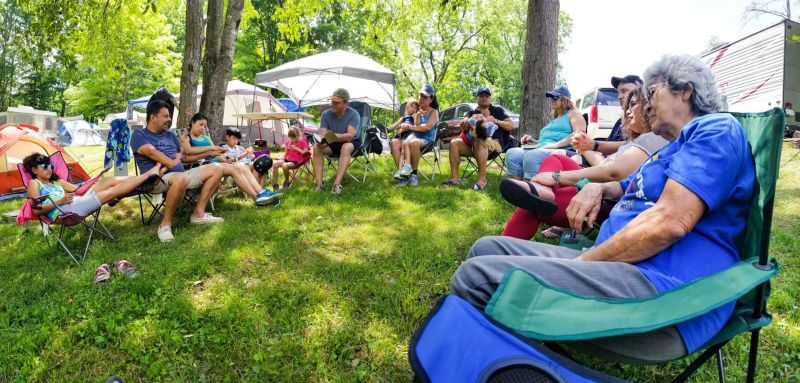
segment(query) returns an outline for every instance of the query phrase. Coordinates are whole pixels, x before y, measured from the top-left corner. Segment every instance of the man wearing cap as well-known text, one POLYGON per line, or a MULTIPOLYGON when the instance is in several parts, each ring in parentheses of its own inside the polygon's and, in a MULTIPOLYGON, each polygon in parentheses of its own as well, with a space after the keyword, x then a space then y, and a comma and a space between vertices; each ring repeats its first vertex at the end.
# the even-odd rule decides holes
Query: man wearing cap
POLYGON ((325 138, 312 149, 312 161, 316 183, 315 191, 320 191, 324 189, 323 173, 324 155, 338 157, 337 171, 331 191, 334 195, 342 192, 341 182, 349 164, 355 145, 361 145, 355 137, 360 121, 360 116, 356 110, 348 106, 350 99, 349 93, 346 89, 338 88, 333 93, 331 97, 330 108, 321 113, 319 133, 320 137, 325 137, 329 131, 335 133, 335 140, 328 142, 325 138))
POLYGON ((474 157, 478 164, 478 178, 472 189, 481 190, 487 185, 486 174, 489 152, 502 153, 510 145, 510 132, 515 129, 514 124, 503 108, 491 105, 491 92, 486 86, 480 86, 476 92, 478 106, 475 110, 469 111, 459 125, 463 131, 469 129, 471 119, 476 120, 483 120, 496 124, 499 128, 495 130, 491 137, 485 140, 475 139, 469 146, 460 138, 455 138, 450 142, 449 153, 451 172, 451 179, 443 183, 447 186, 451 186, 459 183, 459 167, 461 156, 474 157))
MULTIPOLYGON (((590 139, 586 134, 576 134, 573 138, 572 146, 577 149, 583 151, 594 151, 606 155, 614 154, 626 141, 622 133, 622 117, 615 122, 615 124, 606 141, 598 141, 590 139)), ((643 81, 638 75, 628 75, 623 77, 617 77, 615 76, 611 78, 611 83, 618 93, 618 99, 621 106, 629 92, 637 87, 642 85, 643 81)))

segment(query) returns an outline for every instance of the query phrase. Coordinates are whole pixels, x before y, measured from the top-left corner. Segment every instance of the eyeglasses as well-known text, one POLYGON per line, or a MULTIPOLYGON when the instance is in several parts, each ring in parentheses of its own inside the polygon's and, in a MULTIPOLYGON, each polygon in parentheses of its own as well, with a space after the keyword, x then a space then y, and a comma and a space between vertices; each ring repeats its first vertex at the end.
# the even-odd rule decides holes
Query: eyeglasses
POLYGON ((50 170, 50 171, 54 170, 54 165, 49 163, 46 164, 40 164, 39 167, 40 165, 43 170, 50 170))
POLYGON ((344 103, 344 101, 335 101, 331 100, 331 105, 339 105, 344 103))
POLYGON ((419 94, 419 98, 422 99, 427 99, 430 97, 424 94, 419 94))
POLYGON ((667 83, 661 82, 659 82, 648 87, 644 93, 645 99, 646 104, 650 104, 654 98, 655 93, 658 91, 658 88, 667 85, 667 83))

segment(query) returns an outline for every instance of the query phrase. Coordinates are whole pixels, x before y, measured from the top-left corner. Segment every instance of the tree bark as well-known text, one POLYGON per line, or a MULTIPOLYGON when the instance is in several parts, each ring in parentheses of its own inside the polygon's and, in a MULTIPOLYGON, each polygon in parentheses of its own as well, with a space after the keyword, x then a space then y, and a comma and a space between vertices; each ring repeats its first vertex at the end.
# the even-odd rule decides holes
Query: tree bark
POLYGON ((204 29, 203 0, 186 0, 186 31, 180 87, 180 98, 178 111, 177 124, 178 128, 186 128, 192 115, 197 111, 197 89, 201 65, 204 29))
POLYGON ((203 94, 201 98, 200 110, 209 117, 209 128, 212 132, 221 130, 223 123, 225 95, 232 65, 235 45, 244 4, 244 0, 228 0, 228 4, 223 28, 222 15, 223 0, 209 0, 208 11, 209 16, 206 34, 206 46, 203 79, 203 94))
POLYGON ((558 24, 559 6, 559 0, 529 0, 528 2, 525 50, 522 72, 522 94, 520 120, 520 132, 538 137, 540 130, 545 126, 549 119, 550 106, 543 94, 552 88, 555 82, 557 65, 558 24))

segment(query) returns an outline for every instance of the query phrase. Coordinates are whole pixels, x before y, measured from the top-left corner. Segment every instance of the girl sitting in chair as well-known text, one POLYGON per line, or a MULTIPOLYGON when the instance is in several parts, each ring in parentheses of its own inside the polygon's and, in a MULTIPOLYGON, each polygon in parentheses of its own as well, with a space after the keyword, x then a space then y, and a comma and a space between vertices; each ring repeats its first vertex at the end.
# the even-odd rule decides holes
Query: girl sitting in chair
POLYGON ((296 125, 292 125, 288 132, 289 141, 284 146, 286 150, 283 158, 275 160, 272 167, 273 175, 273 191, 278 192, 278 175, 281 168, 283 169, 285 180, 281 188, 285 190, 291 187, 291 170, 297 169, 309 160, 311 156, 308 141, 304 138, 300 128, 296 125))
POLYGON ((76 195, 78 186, 64 180, 60 180, 58 175, 54 173, 55 165, 50 163, 50 158, 40 153, 35 153, 23 158, 23 165, 26 171, 33 177, 27 187, 28 197, 34 200, 47 196, 41 203, 34 203, 33 210, 34 214, 47 216, 51 220, 55 222, 58 216, 72 213, 81 217, 87 217, 99 209, 107 202, 126 196, 151 177, 159 175, 160 165, 139 176, 131 177, 105 177, 100 179, 81 195, 76 195))

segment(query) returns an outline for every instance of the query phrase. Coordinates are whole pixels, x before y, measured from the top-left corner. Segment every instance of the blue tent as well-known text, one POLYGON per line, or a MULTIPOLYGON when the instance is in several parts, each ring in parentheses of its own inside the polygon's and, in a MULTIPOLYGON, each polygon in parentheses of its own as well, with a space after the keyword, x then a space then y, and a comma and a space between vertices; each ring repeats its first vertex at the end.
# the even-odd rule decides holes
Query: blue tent
POLYGON ((287 98, 281 98, 277 100, 287 109, 287 112, 301 112, 305 111, 306 108, 299 108, 297 104, 291 99, 287 98))

